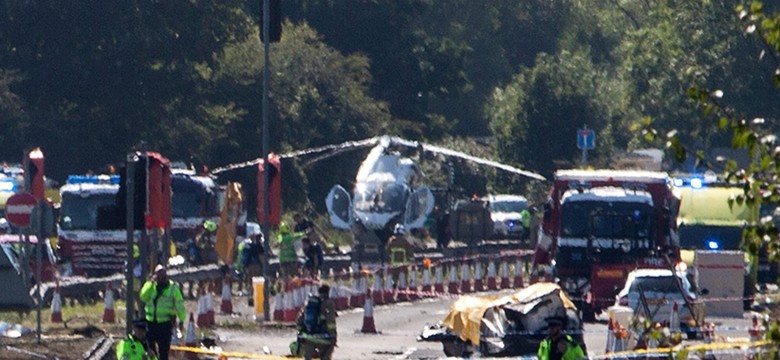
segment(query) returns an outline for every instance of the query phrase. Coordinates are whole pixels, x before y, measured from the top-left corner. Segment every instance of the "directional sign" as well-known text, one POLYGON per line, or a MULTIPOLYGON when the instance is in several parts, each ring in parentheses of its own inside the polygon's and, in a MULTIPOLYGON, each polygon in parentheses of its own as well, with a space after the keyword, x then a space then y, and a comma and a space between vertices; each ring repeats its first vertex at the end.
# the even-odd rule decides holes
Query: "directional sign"
POLYGON ((20 193, 12 196, 8 199, 5 207, 5 211, 7 219, 10 223, 18 227, 28 227, 30 224, 31 215, 37 203, 37 199, 30 193, 20 193))
POLYGON ((595 131, 591 129, 586 128, 578 130, 577 139, 577 145, 578 149, 584 149, 589 150, 595 148, 595 131))

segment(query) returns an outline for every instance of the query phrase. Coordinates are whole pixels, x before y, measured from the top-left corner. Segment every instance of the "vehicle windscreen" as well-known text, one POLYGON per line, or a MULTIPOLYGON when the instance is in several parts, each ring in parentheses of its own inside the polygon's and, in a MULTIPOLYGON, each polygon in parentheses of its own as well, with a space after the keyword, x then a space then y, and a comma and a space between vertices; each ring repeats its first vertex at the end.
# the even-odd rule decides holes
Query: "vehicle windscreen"
MULTIPOLYGON (((635 278, 630 287, 630 292, 638 292, 640 287, 645 292, 651 292, 669 294, 681 294, 675 280, 672 276, 663 276, 653 277, 649 276, 647 277, 639 277, 635 278)), ((691 290, 687 281, 682 279, 682 288, 690 292, 691 290)))
POLYGON ((218 205, 218 199, 216 194, 209 188, 201 182, 185 176, 174 176, 171 181, 172 197, 172 216, 177 218, 200 217, 209 217, 218 216, 220 212, 218 205))
POLYGON ((116 195, 112 193, 105 193, 91 194, 84 196, 80 194, 68 193, 64 193, 62 196, 60 214, 60 227, 64 230, 97 230, 98 209, 102 207, 112 206, 116 204, 116 195))
POLYGON ((527 208, 527 203, 523 201, 493 201, 490 205, 492 211, 499 212, 511 212, 518 213, 527 208))
POLYGON ((652 208, 648 204, 627 202, 575 201, 563 204, 561 215, 561 236, 572 237, 585 237, 639 239, 645 239, 650 237, 652 208))
POLYGON ((739 250, 742 238, 743 229, 739 226, 722 226, 692 225, 684 224, 679 227, 679 236, 681 248, 695 250, 739 250))
POLYGON ((406 201, 406 188, 400 184, 392 183, 369 183, 363 191, 357 191, 355 194, 355 209, 359 211, 382 212, 401 212, 404 210, 406 201))

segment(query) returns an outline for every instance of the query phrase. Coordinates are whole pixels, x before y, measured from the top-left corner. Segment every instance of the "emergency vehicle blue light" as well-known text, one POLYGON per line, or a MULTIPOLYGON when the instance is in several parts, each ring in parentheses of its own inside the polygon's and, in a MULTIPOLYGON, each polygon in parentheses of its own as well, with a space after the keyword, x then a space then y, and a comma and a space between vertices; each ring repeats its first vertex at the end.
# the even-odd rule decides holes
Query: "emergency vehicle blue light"
POLYGON ((677 178, 673 179, 673 185, 677 187, 680 187, 684 185, 684 183, 683 179, 682 179, 677 178))
POLYGON ((120 175, 71 175, 67 179, 67 184, 109 184, 118 185, 120 182, 120 175))
POLYGON ((702 180, 703 179, 697 178, 693 178, 690 180, 690 184, 692 188, 697 188, 695 189, 702 188, 703 185, 702 180))
POLYGON ((708 248, 712 250, 716 250, 719 249, 719 245, 718 242, 714 241, 708 241, 708 248))
POLYGON ((515 227, 516 225, 516 223, 515 222, 510 220, 506 222, 507 226, 511 229, 515 227))
POLYGON ((1 180, 0 183, 0 192, 14 192, 15 190, 15 182, 16 181, 8 179, 10 180, 1 180))

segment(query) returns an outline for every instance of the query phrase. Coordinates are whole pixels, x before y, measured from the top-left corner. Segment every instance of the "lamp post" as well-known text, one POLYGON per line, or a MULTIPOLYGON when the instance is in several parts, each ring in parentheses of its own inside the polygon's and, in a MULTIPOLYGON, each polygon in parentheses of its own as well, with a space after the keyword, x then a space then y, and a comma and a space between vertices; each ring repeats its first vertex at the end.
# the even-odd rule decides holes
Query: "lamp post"
MULTIPOLYGON (((263 232, 265 239, 264 245, 266 254, 263 266, 263 274, 265 279, 269 279, 269 262, 268 258, 271 253, 270 241, 269 210, 269 201, 268 197, 269 177, 268 173, 269 169, 268 159, 269 149, 269 112, 268 108, 269 104, 269 79, 270 73, 269 64, 270 58, 269 54, 270 48, 270 0, 263 0, 262 23, 263 29, 262 33, 264 49, 263 83, 262 100, 262 140, 263 168, 263 184, 262 188, 263 194, 263 232)), ((270 322, 270 311, 269 307, 270 287, 274 285, 269 283, 264 286, 263 306, 264 312, 264 319, 270 322)))

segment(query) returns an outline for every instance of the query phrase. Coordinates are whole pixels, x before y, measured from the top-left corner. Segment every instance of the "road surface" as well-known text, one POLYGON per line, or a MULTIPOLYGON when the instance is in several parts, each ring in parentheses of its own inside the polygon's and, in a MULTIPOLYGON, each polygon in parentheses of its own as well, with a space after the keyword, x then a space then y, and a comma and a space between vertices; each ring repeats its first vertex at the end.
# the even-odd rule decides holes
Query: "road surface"
MULTIPOLYGON (((432 324, 442 320, 449 310, 454 297, 444 297, 436 299, 427 299, 409 303, 375 306, 373 320, 378 334, 365 334, 360 332, 365 320, 362 309, 353 309, 340 312, 337 321, 338 333, 338 346, 334 354, 334 359, 433 359, 445 357, 440 342, 418 342, 416 338, 426 324, 432 324)), ((224 328, 217 330, 218 344, 226 351, 263 354, 264 349, 275 355, 289 355, 289 342, 295 339, 295 331, 293 327, 272 323, 261 324, 256 330, 239 330, 224 328)), ((602 318, 600 322, 586 324, 584 337, 590 356, 604 355, 607 331, 606 320, 602 318)), ((744 338, 748 335, 746 329, 750 319, 746 318, 708 318, 723 330, 718 330, 717 335, 721 337, 744 338)), ((240 305, 235 307, 248 317, 249 308, 240 305)), ((237 298, 235 302, 244 302, 244 298, 237 298)))

